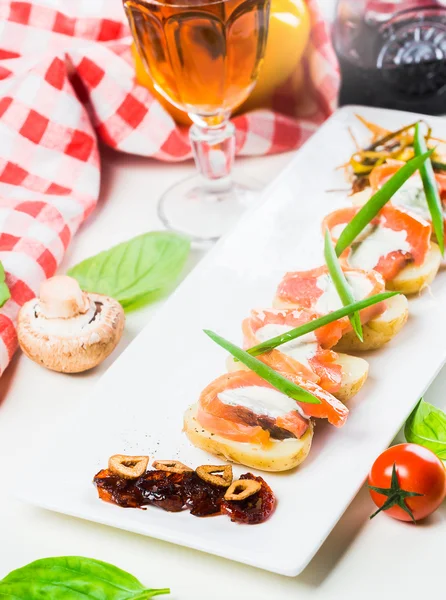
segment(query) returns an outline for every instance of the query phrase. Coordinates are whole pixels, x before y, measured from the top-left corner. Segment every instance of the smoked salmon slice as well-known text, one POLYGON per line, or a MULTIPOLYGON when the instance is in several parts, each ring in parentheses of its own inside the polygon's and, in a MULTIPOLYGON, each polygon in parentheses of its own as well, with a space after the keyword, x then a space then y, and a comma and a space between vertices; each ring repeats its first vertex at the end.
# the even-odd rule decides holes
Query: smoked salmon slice
MULTIPOLYGON (((339 356, 329 348, 337 343, 342 336, 342 325, 338 321, 312 332, 256 357, 278 371, 288 371, 320 385, 325 390, 335 394, 340 389, 342 377, 342 366, 336 362, 339 356)), ((282 334, 321 316, 312 311, 303 309, 266 309, 251 311, 251 316, 243 321, 242 328, 244 336, 244 348, 248 349, 268 339, 282 334)))
MULTIPOLYGON (((354 244, 344 252, 342 256, 350 266, 368 270, 372 269, 380 273, 386 282, 394 279, 407 264, 421 265, 424 261, 427 253, 430 248, 430 241, 432 230, 431 225, 423 219, 397 206, 387 204, 358 237, 354 244)), ((350 222, 360 209, 360 207, 349 207, 332 212, 323 220, 323 230, 329 228, 333 242, 336 242, 345 226, 350 222)))
POLYGON ((252 371, 241 370, 223 375, 216 379, 203 390, 198 403, 197 419, 200 425, 209 431, 235 441, 265 444, 272 439, 301 438, 308 428, 310 417, 325 418, 331 423, 339 427, 345 423, 349 410, 338 400, 315 383, 306 381, 302 377, 286 372, 281 372, 282 375, 310 392, 320 400, 320 404, 298 403, 280 392, 252 371))
MULTIPOLYGON (((422 180, 419 174, 415 174, 396 192, 391 201, 393 205, 402 207, 410 213, 425 219, 431 224, 431 217, 423 188, 422 180)), ((401 161, 392 160, 392 161, 374 168, 370 174, 369 178, 371 186, 374 192, 381 188, 383 184, 401 168, 405 163, 401 161)), ((444 229, 446 233, 446 173, 435 173, 435 177, 437 182, 439 192, 443 207, 443 217, 444 229)))
MULTIPOLYGON (((376 167, 370 172, 369 179, 370 185, 375 192, 377 190, 405 164, 403 161, 393 160, 392 161, 376 167)), ((446 202, 446 173, 435 173, 435 177, 437 182, 440 195, 444 205, 446 202)), ((412 177, 417 177, 416 175, 412 177)))
MULTIPOLYGON (((299 307, 291 309, 277 309, 271 308, 251 311, 250 318, 246 320, 242 326, 246 344, 256 345, 257 344, 251 336, 262 327, 270 323, 295 328, 321 317, 323 315, 313 310, 299 307)), ((322 348, 331 348, 339 341, 342 336, 342 327, 338 321, 335 321, 317 329, 314 333, 318 342, 322 348)))
MULTIPOLYGON (((335 289, 326 266, 322 266, 311 270, 287 273, 279 285, 274 302, 274 306, 284 308, 301 307, 322 314, 326 314, 340 308, 342 304, 335 289)), ((355 299, 360 300, 385 291, 385 284, 381 274, 372 270, 368 271, 343 266, 344 273, 353 290, 355 299)), ((386 310, 386 305, 383 301, 360 311, 361 322, 365 323, 377 317, 386 310)), ((337 321, 342 326, 342 333, 351 330, 350 320, 346 317, 337 321)))

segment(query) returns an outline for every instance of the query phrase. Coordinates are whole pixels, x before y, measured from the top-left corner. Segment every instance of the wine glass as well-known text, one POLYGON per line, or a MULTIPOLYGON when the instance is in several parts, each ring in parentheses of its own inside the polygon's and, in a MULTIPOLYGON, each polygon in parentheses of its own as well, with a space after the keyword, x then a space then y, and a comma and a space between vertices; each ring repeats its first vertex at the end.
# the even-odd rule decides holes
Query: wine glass
POLYGON ((124 0, 124 6, 138 51, 157 91, 175 106, 187 112, 193 124, 190 129, 190 140, 198 174, 180 182, 169 189, 162 197, 159 204, 159 216, 167 227, 187 235, 196 243, 213 242, 228 230, 259 191, 259 185, 245 176, 231 177, 235 151, 235 128, 229 119, 231 112, 247 98, 255 84, 265 51, 269 17, 269 0, 124 0))

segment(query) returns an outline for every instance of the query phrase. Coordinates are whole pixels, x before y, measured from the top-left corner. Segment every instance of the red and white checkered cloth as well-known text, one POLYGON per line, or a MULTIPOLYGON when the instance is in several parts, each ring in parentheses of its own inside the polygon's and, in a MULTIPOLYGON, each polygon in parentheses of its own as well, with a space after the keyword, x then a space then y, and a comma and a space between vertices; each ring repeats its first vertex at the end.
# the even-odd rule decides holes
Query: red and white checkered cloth
MULTIPOLYGON (((130 48, 131 40, 120 0, 38 0, 24 1, 0 0, 0 259, 5 269, 12 298, 0 310, 0 375, 7 366, 17 346, 14 323, 20 306, 36 295, 42 279, 53 275, 73 235, 95 206, 99 194, 100 174, 98 139, 121 151, 153 157, 166 161, 180 161, 191 156, 186 129, 178 127, 170 116, 145 88, 136 84, 130 48)), ((246 155, 265 154, 293 149, 303 143, 335 107, 339 78, 336 62, 325 25, 318 12, 315 0, 308 0, 313 22, 311 39, 304 64, 306 81, 306 96, 301 108, 289 85, 277 92, 276 104, 283 114, 264 109, 233 119, 237 129, 237 153, 246 155)))

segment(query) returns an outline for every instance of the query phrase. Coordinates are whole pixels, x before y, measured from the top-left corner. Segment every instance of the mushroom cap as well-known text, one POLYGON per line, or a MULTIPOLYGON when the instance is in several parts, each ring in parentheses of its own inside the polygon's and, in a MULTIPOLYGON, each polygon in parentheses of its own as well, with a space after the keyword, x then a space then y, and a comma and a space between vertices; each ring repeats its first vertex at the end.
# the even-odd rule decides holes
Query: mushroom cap
POLYGON ((55 371, 67 373, 77 373, 93 368, 103 361, 114 350, 122 335, 125 322, 124 312, 120 304, 112 298, 98 294, 81 292, 76 281, 68 277, 55 277, 42 284, 42 297, 33 299, 24 304, 19 312, 17 331, 19 344, 23 352, 33 361, 55 371))

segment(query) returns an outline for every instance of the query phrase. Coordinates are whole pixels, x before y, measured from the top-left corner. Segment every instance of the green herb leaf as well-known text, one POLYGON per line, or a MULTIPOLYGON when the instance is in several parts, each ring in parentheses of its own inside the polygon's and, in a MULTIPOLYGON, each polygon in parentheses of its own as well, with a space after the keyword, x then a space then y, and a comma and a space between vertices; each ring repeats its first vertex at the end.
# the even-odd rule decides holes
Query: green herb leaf
MULTIPOLYGON (((444 226, 443 211, 437 183, 432 165, 431 159, 427 159, 419 169, 427 202, 428 207, 431 215, 433 227, 442 256, 444 254, 444 226)), ((420 124, 416 123, 415 127, 414 144, 415 155, 419 156, 427 152, 427 148, 425 139, 421 132, 420 124)))
MULTIPOLYGON (((328 228, 325 232, 324 254, 329 273, 335 287, 343 305, 343 307, 355 302, 353 292, 342 270, 332 243, 328 228)), ((355 312, 349 316, 349 320, 356 335, 361 342, 363 341, 363 334, 359 313, 355 312)))
POLYGON ((163 232, 159 231, 143 234, 109 249, 83 261, 69 270, 68 274, 76 279, 83 290, 108 295, 119 301, 126 310, 134 309, 157 299, 175 282, 184 266, 186 260, 189 253, 190 243, 187 239, 173 232, 163 232))
POLYGON ((378 303, 386 300, 396 295, 400 294, 400 292, 386 292, 378 294, 357 302, 355 302, 335 311, 297 327, 285 333, 265 341, 246 350, 252 356, 257 356, 273 349, 283 344, 314 331, 339 319, 378 303))
POLYGON ((446 171, 446 164, 438 161, 432 160, 431 162, 434 169, 442 171, 446 171))
POLYGON ((434 151, 434 148, 419 156, 414 157, 403 166, 367 201, 343 230, 336 244, 336 253, 339 257, 345 249, 349 247, 356 238, 405 182, 419 168, 434 151))
POLYGON ((295 384, 259 360, 255 358, 240 348, 210 330, 203 331, 215 342, 227 351, 254 372, 278 390, 298 402, 312 404, 319 404, 322 402, 308 391, 295 384))
POLYGON ((149 589, 144 587, 135 577, 111 564, 87 558, 73 556, 71 557, 57 557, 38 560, 12 572, 0 582, 0 599, 17 600, 39 600, 46 598, 53 600, 146 600, 156 596, 170 593, 170 589, 149 589))
POLYGON ((5 272, 2 264, 0 261, 0 307, 2 307, 11 296, 10 291, 6 283, 5 276, 5 272))
POLYGON ((411 414, 406 423, 404 432, 407 442, 415 443, 426 447, 436 454, 442 460, 446 460, 446 414, 438 408, 428 403, 421 399, 411 414))
POLYGON ((366 151, 372 151, 387 143, 389 141, 407 131, 413 127, 417 123, 411 123, 398 130, 390 132, 384 136, 380 138, 366 148, 366 151))

